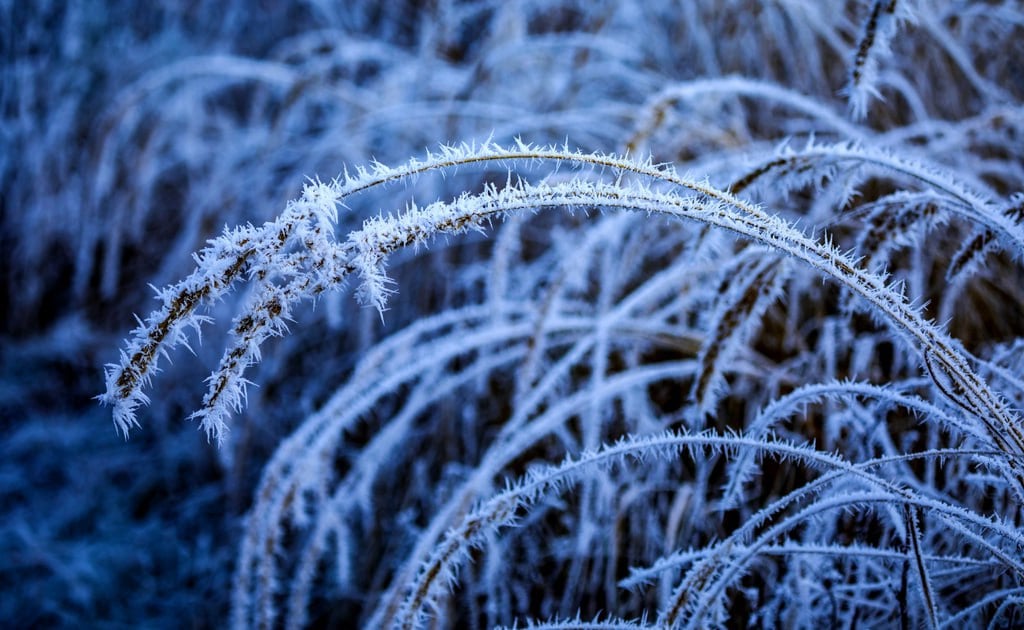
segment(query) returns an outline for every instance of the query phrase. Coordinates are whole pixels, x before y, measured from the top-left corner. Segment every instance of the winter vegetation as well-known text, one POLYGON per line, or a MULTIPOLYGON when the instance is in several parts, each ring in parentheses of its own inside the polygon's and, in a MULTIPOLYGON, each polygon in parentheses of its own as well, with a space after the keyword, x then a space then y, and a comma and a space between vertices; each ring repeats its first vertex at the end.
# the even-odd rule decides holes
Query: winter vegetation
POLYGON ((5 308, 0 311, 0 621, 5 627, 464 628, 1000 628, 1024 625, 1024 10, 1012 0, 660 0, 640 2, 558 0, 71 2, 1 0, 0 267, 5 308))

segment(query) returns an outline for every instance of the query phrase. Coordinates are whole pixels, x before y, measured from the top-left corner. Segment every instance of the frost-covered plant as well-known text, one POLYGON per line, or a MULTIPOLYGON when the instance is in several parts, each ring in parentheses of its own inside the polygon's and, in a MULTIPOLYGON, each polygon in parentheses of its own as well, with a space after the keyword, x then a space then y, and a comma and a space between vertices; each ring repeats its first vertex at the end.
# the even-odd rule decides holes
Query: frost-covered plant
POLYGON ((4 45, 0 269, 5 279, 1 403, 5 417, 35 417, 0 441, 0 504, 12 507, 0 527, 0 584, 41 611, 0 603, 0 616, 21 627, 104 619, 182 623, 197 607, 238 627, 890 627, 1016 624, 1022 614, 1024 334, 1024 165, 1024 12, 1013 2, 602 1, 268 2, 258 15, 243 3, 3 3, 4 45), (128 446, 64 428, 60 469, 86 468, 72 491, 46 495, 49 473, 31 496, 17 465, 52 471, 41 428, 69 424, 43 402, 83 364, 98 365, 148 284, 164 288, 106 372, 105 402, 128 446), (73 510, 45 510, 49 496, 81 496, 73 510), (150 575, 131 604, 115 599, 150 575), (129 531, 151 542, 126 551, 129 531))
MULTIPOLYGON (((780 507, 762 506, 743 490, 749 474, 734 481, 726 505, 746 516, 735 536, 742 542, 763 528, 766 544, 785 540, 790 530, 806 527, 809 516, 853 505, 891 504, 877 516, 895 547, 917 556, 919 613, 935 622, 941 611, 923 556, 921 524, 926 507, 930 525, 968 538, 1016 572, 1013 550, 1023 539, 1013 527, 936 498, 917 483, 854 472, 881 455, 889 469, 901 462, 951 459, 986 468, 1005 485, 1007 506, 1021 500, 1023 440, 1019 416, 977 371, 984 364, 922 315, 906 296, 904 287, 862 267, 857 259, 742 198, 653 163, 521 144, 511 149, 494 146, 448 148, 398 167, 374 166, 328 184, 317 181, 277 221, 227 232, 199 255, 194 275, 163 293, 164 306, 139 327, 120 364, 110 367, 105 401, 114 406, 117 425, 127 432, 158 354, 189 325, 202 325, 196 309, 245 276, 255 285, 234 323, 235 342, 228 347, 199 414, 209 435, 224 440, 226 414, 244 398, 244 370, 260 356, 260 344, 269 334, 282 334, 281 322, 297 303, 343 287, 349 276, 358 276, 357 296, 383 313, 393 286, 385 271, 386 259, 401 248, 427 243, 439 234, 460 234, 516 212, 554 208, 585 210, 625 209, 692 220, 743 237, 701 254, 708 232, 702 228, 659 256, 673 272, 642 272, 654 263, 640 252, 632 269, 619 269, 631 291, 606 295, 603 275, 591 298, 598 311, 580 323, 570 323, 589 287, 557 309, 543 303, 540 337, 582 328, 561 342, 533 340, 520 352, 508 316, 530 311, 529 301, 510 311, 499 294, 484 319, 435 339, 406 339, 399 366, 384 368, 394 349, 372 358, 368 371, 389 386, 365 388, 371 376, 352 375, 357 392, 344 388, 286 444, 265 471, 235 577, 234 624, 272 624, 278 616, 279 559, 284 534, 294 528, 315 530, 296 567, 284 619, 291 626, 303 626, 316 574, 330 544, 337 547, 339 570, 349 574, 354 551, 350 509, 373 519, 372 477, 380 474, 379 455, 406 452, 418 417, 462 387, 464 370, 477 382, 511 360, 525 363, 535 344, 553 354, 542 378, 516 379, 515 395, 493 438, 434 516, 391 581, 367 624, 420 626, 432 615, 444 616, 439 604, 471 548, 492 543, 499 527, 514 523, 562 473, 547 481, 533 473, 522 485, 486 500, 502 473, 544 442, 570 430, 581 448, 594 448, 617 432, 637 442, 629 450, 643 457, 662 451, 642 435, 681 423, 687 430, 677 439, 717 445, 738 462, 765 449, 817 465, 818 450, 775 444, 767 431, 780 411, 768 411, 750 425, 733 420, 719 403, 732 389, 724 377, 789 282, 793 259, 810 272, 834 280, 843 291, 847 337, 859 336, 852 320, 862 311, 880 323, 870 333, 896 343, 896 353, 918 355, 904 365, 928 398, 902 398, 894 378, 883 387, 835 380, 801 401, 805 405, 826 395, 846 405, 867 394, 883 403, 847 418, 848 409, 826 418, 825 434, 831 446, 854 450, 849 456, 829 455, 841 471, 792 489, 780 507), (521 162, 566 164, 553 181, 528 183, 529 163, 501 185, 485 184, 481 191, 375 218, 340 240, 329 237, 338 206, 360 191, 431 171, 491 163, 511 165, 521 162), (619 330, 624 318, 641 331, 691 319, 699 312, 707 322, 690 333, 702 340, 690 358, 649 365, 630 351, 619 330), (408 380, 420 381, 364 447, 370 463, 353 454, 345 475, 335 469, 345 435, 408 380), (933 447, 904 453, 880 413, 891 405, 919 413, 930 434, 955 436, 960 448, 933 447), (667 378, 692 392, 670 416, 651 410, 646 388, 667 378), (666 291, 679 292, 681 270, 729 259, 715 284, 712 273, 664 304, 666 291), (845 436, 857 415, 874 420, 883 433, 850 447, 845 436), (713 419, 724 434, 694 433, 713 419), (822 492, 826 485, 846 491, 842 502, 822 492), (640 294, 658 306, 653 311, 634 301, 640 294), (454 374, 445 366, 459 356, 463 365, 454 374), (745 428, 752 438, 731 432, 745 428), (485 501, 467 514, 467 505, 485 501)), ((836 176, 835 159, 878 164, 931 186, 933 214, 961 215, 977 224, 992 220, 1013 236, 1017 229, 987 201, 968 192, 951 174, 853 147, 785 154, 755 172, 800 170, 802 162, 836 176)), ((712 548, 659 608, 657 624, 698 624, 731 617, 723 592, 748 571, 749 559, 730 544, 712 548)), ((811 352, 833 363, 851 342, 832 339, 811 352)), ((610 250, 626 224, 607 217, 600 241, 610 250)), ((610 496, 602 477, 573 475, 592 492, 610 496)), ((757 387, 740 395, 747 401, 773 396, 757 387)), ((1024 252, 1015 237, 1005 240, 1006 252, 1024 252)), ((559 294, 581 280, 555 282, 559 294)), ((693 457, 713 463, 719 450, 693 457)), ((637 491, 629 478, 612 485, 637 491)), ((467 422, 496 421, 470 413, 467 422)), ((598 523, 609 518, 598 506, 598 523)))
MULTIPOLYGON (((387 274, 388 259, 403 250, 514 218, 485 264, 470 261, 450 282, 466 285, 466 304, 421 320, 372 349, 335 393, 281 445, 266 467, 248 521, 233 582, 233 624, 302 627, 332 609, 370 626, 418 627, 434 621, 492 623, 613 611, 606 623, 700 627, 739 618, 749 623, 938 623, 991 616, 1017 593, 1023 535, 1014 523, 1024 488, 1018 376, 974 338, 970 350, 933 321, 925 303, 936 292, 948 317, 991 255, 1004 270, 1016 269, 1024 246, 1016 199, 998 190, 1021 181, 1011 169, 989 167, 984 156, 952 166, 927 157, 929 145, 957 132, 911 121, 880 130, 849 123, 827 105, 766 80, 732 77, 685 82, 652 95, 622 147, 642 154, 675 125, 671 112, 722 96, 777 104, 807 118, 803 132, 834 133, 837 140, 778 149, 759 159, 738 162, 721 139, 717 155, 683 158, 713 179, 694 179, 650 160, 525 144, 448 147, 394 167, 376 163, 326 183, 314 180, 277 220, 227 231, 198 255, 194 274, 161 292, 162 307, 143 322, 108 377, 107 394, 119 429, 128 433, 160 354, 206 322, 206 310, 242 282, 250 286, 232 323, 232 336, 196 415, 210 438, 228 440, 228 416, 243 409, 249 369, 259 360, 264 341, 283 334, 298 305, 353 286, 360 301, 383 312, 401 289, 387 274), (499 173, 446 200, 395 207, 345 233, 337 209, 391 184, 482 169, 499 173), (561 222, 520 213, 565 208, 577 218, 536 252, 523 231, 535 223, 550 231, 561 222), (968 602, 965 580, 1005 596, 968 602), (619 607, 621 572, 632 565, 631 596, 619 607), (533 468, 531 461, 571 457, 558 468, 533 468), (640 217, 604 215, 613 210, 641 211, 640 217), (553 499, 577 486, 574 502, 553 499)), ((852 65, 849 94, 858 119, 868 114, 866 94, 881 95, 878 60, 897 23, 897 3, 872 3, 852 65)), ((686 144, 692 131, 681 119, 675 142, 686 144)), ((908 2, 899 15, 916 17, 908 2)))

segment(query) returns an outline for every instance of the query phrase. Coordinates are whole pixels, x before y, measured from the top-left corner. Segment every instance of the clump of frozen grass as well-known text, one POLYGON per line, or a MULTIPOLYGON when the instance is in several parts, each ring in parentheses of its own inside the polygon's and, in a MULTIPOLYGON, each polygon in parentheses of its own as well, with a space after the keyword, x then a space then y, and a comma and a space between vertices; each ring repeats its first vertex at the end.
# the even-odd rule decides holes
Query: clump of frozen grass
MULTIPOLYGON (((464 86, 449 110, 424 97, 411 106, 334 119, 342 139, 390 137, 386 157, 327 182, 315 180, 276 218, 227 230, 196 255, 194 272, 159 292, 160 306, 132 333, 101 394, 123 435, 136 430, 162 357, 233 307, 228 338, 194 419, 224 453, 240 448, 252 418, 241 421, 255 364, 282 351, 272 338, 299 340, 275 366, 278 382, 322 382, 323 400, 287 403, 300 422, 266 464, 244 527, 231 588, 231 622, 236 627, 299 627, 342 619, 369 627, 541 624, 537 627, 704 627, 710 625, 929 626, 1010 618, 1020 601, 1022 531, 1016 523, 1024 478, 1020 328, 1021 172, 1014 137, 1024 126, 1011 63, 990 54, 991 42, 1010 42, 1019 11, 1007 3, 991 5, 1002 23, 958 4, 926 12, 913 2, 866 2, 835 12, 806 3, 780 2, 750 8, 738 0, 726 20, 718 2, 627 10, 610 4, 599 20, 568 6, 554 13, 528 2, 495 9, 444 5, 418 59, 432 61, 432 96, 450 83, 464 86), (331 334, 403 319, 408 324, 381 341, 368 334, 351 368, 323 370, 322 326, 308 324, 306 303, 330 312, 331 334), (404 140, 427 142, 404 118, 446 121, 452 137, 480 137, 468 120, 486 120, 497 142, 441 147, 416 160, 404 140), (590 148, 582 150, 512 141, 541 128, 590 148), (493 27, 486 45, 465 47, 458 34, 479 23, 493 27), (350 289, 372 316, 339 306, 350 289), (653 71, 692 66, 696 77, 653 71), (849 117, 834 97, 845 82, 849 117), (648 37, 620 41, 641 23, 648 37), (359 214, 368 203, 383 211, 373 219, 359 214), (547 19, 566 29, 537 34, 547 19)), ((245 66, 301 103, 316 90, 290 60, 307 60, 327 80, 350 62, 322 33, 295 41, 274 66, 245 66)), ((351 55, 398 85, 413 56, 367 44, 351 55)), ((367 150, 317 164, 309 173, 363 162, 367 150)), ((281 129, 303 128, 303 116, 285 107, 281 129)), ((288 142, 323 156, 327 142, 288 142)))
MULTIPOLYGON (((110 366, 105 401, 115 405, 115 421, 124 432, 136 422, 134 413, 158 354, 182 340, 185 327, 198 328, 205 320, 198 307, 228 291, 236 281, 249 281, 254 287, 233 323, 234 342, 209 380, 211 387, 197 416, 209 435, 221 442, 227 431, 226 416, 240 408, 245 392, 244 370, 259 358, 264 340, 285 333, 283 323, 297 303, 345 288, 348 278, 357 277, 357 296, 382 314, 395 289, 385 269, 388 258, 400 249, 429 243, 438 236, 481 230, 510 214, 560 208, 626 210, 693 221, 727 231, 768 249, 744 249, 717 289, 706 326, 707 336, 691 367, 694 405, 683 413, 687 423, 697 426, 720 411, 720 400, 730 389, 722 374, 756 330, 750 323, 761 320, 783 293, 788 274, 780 270, 779 254, 842 286, 847 299, 856 301, 900 341, 897 347, 915 350, 938 404, 968 415, 955 421, 942 411, 927 416, 935 431, 965 433, 993 454, 983 459, 1019 501, 1024 443, 1018 416, 976 370, 976 361, 954 340, 927 319, 887 277, 868 270, 829 241, 817 240, 764 209, 702 181, 680 176, 671 168, 609 155, 580 153, 558 148, 535 148, 522 143, 509 149, 494 145, 443 147, 439 153, 394 168, 377 164, 330 183, 313 182, 277 221, 228 231, 196 258, 198 267, 189 279, 163 293, 164 308, 153 313, 136 332, 119 365, 110 366), (339 203, 360 191, 427 172, 490 163, 508 164, 565 164, 577 171, 552 182, 529 183, 529 167, 500 186, 486 183, 480 191, 370 219, 341 240, 333 237, 339 203)), ((482 544, 494 528, 515 522, 517 513, 535 501, 495 499, 488 503, 436 548, 430 542, 459 512, 454 503, 441 511, 434 534, 424 536, 398 577, 418 575, 401 607, 402 579, 385 591, 383 603, 369 623, 390 625, 396 613, 402 626, 420 626, 426 604, 439 598, 441 586, 455 584, 454 566, 468 558, 466 549, 482 544)), ((462 504, 487 491, 491 478, 575 413, 567 410, 551 417, 551 410, 532 421, 511 420, 503 430, 516 429, 507 439, 497 438, 459 494, 462 504)), ((277 497, 303 497, 304 506, 255 515, 264 534, 279 542, 282 522, 306 523, 301 515, 327 499, 322 476, 287 458, 284 472, 268 468, 277 497)), ((236 594, 236 624, 275 619, 276 581, 259 571, 274 571, 272 556, 261 559, 244 554, 236 594), (249 561, 255 563, 257 574, 247 577, 249 561)), ((679 619, 720 618, 725 612, 707 601, 677 595, 711 588, 727 576, 717 569, 676 592, 677 603, 662 611, 672 626, 679 619)), ((894 524, 913 545, 929 619, 935 616, 934 593, 923 565, 917 508, 908 508, 910 516, 894 524)), ((302 619, 302 604, 309 601, 312 565, 300 573, 292 619, 302 619)), ((726 437, 733 458, 757 452, 761 443, 726 437)), ((954 181, 928 171, 939 192, 965 202, 954 181)), ((329 527, 339 547, 350 549, 348 528, 333 515, 329 527)), ((585 396, 619 397, 611 381, 603 379, 597 387, 581 390, 585 396)), ((877 493, 851 496, 853 503, 874 504, 888 499, 877 493)), ((589 324, 598 331, 614 325, 605 313, 589 324)), ((316 429, 336 444, 341 427, 316 429)), ((317 535, 316 549, 323 549, 326 532, 317 535)), ((969 214, 980 223, 991 215, 969 214)), ((812 502, 815 515, 826 505, 812 502)), ((541 488, 533 480, 522 487, 541 488)))

